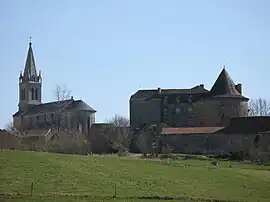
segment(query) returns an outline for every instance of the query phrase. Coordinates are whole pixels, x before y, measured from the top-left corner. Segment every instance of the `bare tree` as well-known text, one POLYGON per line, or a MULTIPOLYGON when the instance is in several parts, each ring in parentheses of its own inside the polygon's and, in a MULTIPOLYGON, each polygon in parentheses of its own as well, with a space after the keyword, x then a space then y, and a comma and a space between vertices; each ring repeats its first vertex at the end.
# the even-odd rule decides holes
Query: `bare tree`
POLYGON ((106 122, 111 124, 112 126, 108 128, 108 129, 104 131, 104 135, 107 140, 112 143, 111 144, 113 149, 117 150, 119 155, 122 155, 129 150, 129 147, 131 142, 132 134, 129 125, 129 120, 125 117, 118 115, 114 115, 114 116, 106 121, 106 122))
POLYGON ((4 129, 11 134, 17 137, 23 137, 25 135, 24 130, 22 126, 19 128, 15 128, 12 121, 9 121, 5 126, 5 128, 4 129))
POLYGON ((253 99, 249 101, 249 116, 270 116, 270 101, 266 99, 262 98, 256 98, 258 99, 253 99))
POLYGON ((122 116, 115 114, 117 115, 115 115, 109 119, 106 120, 107 123, 110 123, 117 127, 129 127, 130 121, 129 123, 129 119, 125 118, 127 117, 122 116))
POLYGON ((59 133, 60 128, 62 130, 68 131, 67 122, 68 122, 67 109, 68 105, 69 107, 70 102, 68 101, 67 100, 71 98, 71 90, 65 85, 61 85, 57 84, 54 91, 55 98, 57 99, 56 106, 55 105, 56 110, 54 113, 53 119, 52 117, 50 125, 57 129, 59 133))
POLYGON ((71 95, 71 90, 69 88, 68 89, 66 85, 61 86, 58 84, 57 84, 55 89, 54 94, 57 100, 58 101, 67 100, 65 99, 70 99, 71 95))
POLYGON ((14 130, 13 122, 11 121, 9 121, 5 126, 5 130, 9 132, 13 132, 14 130))
POLYGON ((160 126, 153 124, 145 126, 136 136, 136 143, 143 155, 143 157, 146 157, 150 152, 152 155, 155 154, 156 158, 160 152, 161 154, 161 135, 160 126))

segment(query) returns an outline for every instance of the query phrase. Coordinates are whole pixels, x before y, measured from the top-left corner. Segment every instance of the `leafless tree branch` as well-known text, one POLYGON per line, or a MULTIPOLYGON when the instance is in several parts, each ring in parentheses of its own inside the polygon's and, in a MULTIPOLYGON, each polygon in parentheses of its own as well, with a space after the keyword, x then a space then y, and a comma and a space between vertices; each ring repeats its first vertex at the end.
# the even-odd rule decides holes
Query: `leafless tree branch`
POLYGON ((149 125, 147 126, 137 134, 135 135, 137 136, 136 143, 145 158, 149 153, 155 154, 157 156, 160 151, 160 134, 159 127, 154 125, 149 125))
POLYGON ((9 121, 5 126, 5 130, 9 132, 13 132, 14 131, 14 127, 12 121, 9 121))
POLYGON ((62 85, 57 84, 55 89, 54 91, 55 99, 56 97, 57 101, 61 101, 66 99, 70 99, 71 95, 71 90, 69 88, 68 89, 66 85, 60 86, 62 85))
POLYGON ((126 118, 126 117, 118 115, 115 115, 109 119, 106 120, 106 122, 112 124, 117 127, 129 127, 129 123, 130 123, 129 119, 126 118))
POLYGON ((123 116, 115 115, 114 116, 106 121, 108 123, 112 124, 112 126, 105 131, 104 134, 105 138, 111 142, 112 144, 113 149, 115 149, 118 151, 119 155, 122 155, 129 150, 129 148, 131 141, 132 135, 131 131, 129 127, 129 120, 123 116))
POLYGON ((258 99, 253 99, 249 101, 249 116, 270 116, 270 101, 266 99, 262 98, 256 98, 258 99))

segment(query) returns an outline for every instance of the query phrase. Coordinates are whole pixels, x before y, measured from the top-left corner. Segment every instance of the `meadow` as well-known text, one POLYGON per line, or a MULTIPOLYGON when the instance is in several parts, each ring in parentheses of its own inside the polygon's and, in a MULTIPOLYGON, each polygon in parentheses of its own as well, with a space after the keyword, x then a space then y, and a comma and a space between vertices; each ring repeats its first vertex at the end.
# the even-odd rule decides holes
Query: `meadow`
POLYGON ((253 202, 257 201, 266 202, 270 202, 270 167, 238 162, 220 161, 217 166, 212 166, 210 160, 196 160, 192 159, 186 160, 148 160, 135 157, 100 156, 96 155, 84 156, 57 154, 42 152, 12 151, 1 150, 0 201, 64 201, 132 201, 136 202, 153 201, 221 201, 247 201, 253 202))

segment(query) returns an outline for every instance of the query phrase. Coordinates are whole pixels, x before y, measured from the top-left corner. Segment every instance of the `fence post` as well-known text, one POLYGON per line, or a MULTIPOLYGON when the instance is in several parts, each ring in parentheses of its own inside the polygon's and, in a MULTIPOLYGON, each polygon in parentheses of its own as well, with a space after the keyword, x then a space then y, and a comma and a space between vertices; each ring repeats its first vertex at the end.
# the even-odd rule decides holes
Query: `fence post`
POLYGON ((115 182, 114 190, 114 194, 113 198, 116 198, 116 184, 115 182))
POLYGON ((32 181, 30 188, 30 196, 34 195, 33 194, 34 182, 32 181))

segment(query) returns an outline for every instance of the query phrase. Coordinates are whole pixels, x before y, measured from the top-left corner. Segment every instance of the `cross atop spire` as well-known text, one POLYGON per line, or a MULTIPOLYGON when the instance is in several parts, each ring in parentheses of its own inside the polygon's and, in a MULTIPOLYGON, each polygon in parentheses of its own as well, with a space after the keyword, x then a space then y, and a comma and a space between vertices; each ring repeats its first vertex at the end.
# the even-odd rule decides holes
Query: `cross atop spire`
POLYGON ((32 41, 32 37, 30 35, 29 40, 29 44, 31 47, 32 41))

